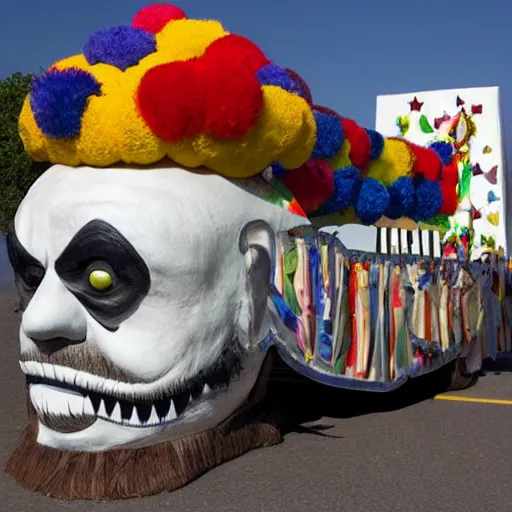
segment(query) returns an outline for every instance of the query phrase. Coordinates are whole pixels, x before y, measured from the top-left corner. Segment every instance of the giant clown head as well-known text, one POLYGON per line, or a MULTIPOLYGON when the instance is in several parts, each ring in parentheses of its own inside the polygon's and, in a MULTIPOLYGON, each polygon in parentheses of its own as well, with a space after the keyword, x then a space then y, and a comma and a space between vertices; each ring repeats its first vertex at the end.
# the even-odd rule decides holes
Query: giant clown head
POLYGON ((384 138, 325 108, 314 105, 307 85, 295 72, 275 65, 250 41, 225 31, 218 22, 190 20, 174 6, 156 5, 141 10, 130 25, 101 30, 90 36, 81 54, 59 61, 35 81, 20 115, 20 134, 31 158, 55 164, 35 182, 20 206, 7 244, 23 306, 20 334, 20 366, 26 377, 29 402, 29 425, 24 441, 11 458, 7 468, 25 487, 63 498, 113 498, 148 494, 179 487, 206 470, 249 449, 280 440, 276 428, 243 416, 256 399, 259 382, 265 379, 266 337, 290 335, 268 294, 274 266, 276 234, 303 225, 339 222, 342 214, 369 225, 387 214, 396 218, 413 213, 420 217, 441 209, 443 198, 439 180, 441 164, 405 141, 384 138), (416 211, 402 191, 416 188, 416 211), (427 183, 429 201, 420 193, 427 183))

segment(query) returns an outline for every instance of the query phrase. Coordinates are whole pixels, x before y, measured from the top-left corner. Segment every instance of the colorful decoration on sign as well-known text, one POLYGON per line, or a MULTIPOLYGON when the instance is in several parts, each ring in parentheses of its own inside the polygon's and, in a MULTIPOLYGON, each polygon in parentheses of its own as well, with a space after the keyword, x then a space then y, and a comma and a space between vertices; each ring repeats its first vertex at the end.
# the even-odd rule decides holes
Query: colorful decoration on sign
MULTIPOLYGON (((438 215, 425 220, 419 219, 419 228, 429 228, 449 225, 448 229, 441 229, 444 244, 451 247, 445 247, 444 254, 456 254, 462 251, 468 258, 480 258, 482 251, 489 248, 480 244, 481 234, 498 241, 494 250, 504 252, 505 238, 504 228, 500 224, 502 209, 502 168, 501 151, 494 151, 501 143, 500 137, 496 138, 499 109, 494 88, 485 88, 477 93, 471 89, 453 93, 451 106, 447 98, 450 91, 432 91, 409 96, 401 95, 390 97, 389 104, 398 105, 398 98, 403 98, 403 103, 409 106, 407 113, 400 112, 396 117, 397 132, 407 140, 435 151, 442 163, 440 182, 444 204, 438 213, 446 219, 441 223, 438 215), (482 99, 488 100, 488 108, 482 99)), ((393 135, 391 130, 385 135, 393 135)))

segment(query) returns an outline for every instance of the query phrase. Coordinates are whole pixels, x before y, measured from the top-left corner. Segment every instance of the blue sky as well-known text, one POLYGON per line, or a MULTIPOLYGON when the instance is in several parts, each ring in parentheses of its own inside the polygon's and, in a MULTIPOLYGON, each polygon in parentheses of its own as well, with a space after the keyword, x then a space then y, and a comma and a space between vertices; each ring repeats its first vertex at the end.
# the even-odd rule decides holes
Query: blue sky
MULTIPOLYGON (((180 6, 190 18, 208 18, 221 20, 229 31, 246 36, 258 44, 272 60, 281 65, 295 69, 310 85, 316 103, 328 106, 368 127, 374 127, 376 95, 422 90, 498 85, 501 89, 503 120, 506 133, 512 133, 512 67, 510 63, 510 21, 512 17, 512 3, 502 0, 432 0, 425 2, 406 0, 375 1, 301 0, 259 0, 255 2, 228 0, 176 0, 174 4, 180 6)), ((150 2, 142 0, 25 0, 3 4, 0 20, 0 79, 17 71, 32 72, 48 66, 56 60, 79 52, 91 31, 111 25, 129 23, 136 12, 150 2)))

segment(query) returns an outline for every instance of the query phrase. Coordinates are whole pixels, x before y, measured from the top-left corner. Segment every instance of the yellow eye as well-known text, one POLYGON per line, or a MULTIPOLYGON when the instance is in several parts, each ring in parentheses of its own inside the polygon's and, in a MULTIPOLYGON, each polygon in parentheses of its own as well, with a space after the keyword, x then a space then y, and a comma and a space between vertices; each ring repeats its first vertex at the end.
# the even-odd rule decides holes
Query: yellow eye
POLYGON ((108 289, 112 285, 113 281, 112 276, 107 272, 103 270, 92 270, 89 275, 89 282, 94 289, 101 291, 108 289))

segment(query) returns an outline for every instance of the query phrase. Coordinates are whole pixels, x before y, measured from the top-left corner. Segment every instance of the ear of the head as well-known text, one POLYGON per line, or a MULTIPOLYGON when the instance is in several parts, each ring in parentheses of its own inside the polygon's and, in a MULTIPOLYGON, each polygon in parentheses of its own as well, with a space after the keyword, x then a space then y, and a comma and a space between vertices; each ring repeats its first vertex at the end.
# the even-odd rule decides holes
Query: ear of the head
POLYGON ((241 231, 239 243, 241 252, 245 258, 247 273, 247 301, 242 307, 239 323, 246 342, 251 344, 259 342, 268 333, 268 320, 267 316, 269 283, 271 283, 276 253, 276 234, 270 225, 262 220, 254 220, 245 225, 241 231))

